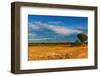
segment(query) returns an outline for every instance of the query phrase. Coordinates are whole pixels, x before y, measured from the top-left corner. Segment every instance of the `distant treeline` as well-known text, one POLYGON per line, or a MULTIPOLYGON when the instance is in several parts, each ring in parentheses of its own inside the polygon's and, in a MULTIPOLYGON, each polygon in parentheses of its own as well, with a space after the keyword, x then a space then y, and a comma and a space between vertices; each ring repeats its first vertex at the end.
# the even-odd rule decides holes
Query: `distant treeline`
POLYGON ((89 43, 87 43, 87 42, 83 44, 74 42, 62 42, 64 43, 58 42, 60 43, 28 43, 29 46, 43 46, 41 45, 48 46, 57 46, 55 45, 60 46, 81 46, 89 43))

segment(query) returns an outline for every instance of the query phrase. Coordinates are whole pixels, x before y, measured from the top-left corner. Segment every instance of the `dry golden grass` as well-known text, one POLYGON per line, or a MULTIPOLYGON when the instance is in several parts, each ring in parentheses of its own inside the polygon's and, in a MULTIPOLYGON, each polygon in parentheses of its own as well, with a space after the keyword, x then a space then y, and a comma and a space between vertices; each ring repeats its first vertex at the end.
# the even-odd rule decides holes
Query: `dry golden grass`
POLYGON ((81 46, 67 46, 64 44, 59 44, 51 45, 47 44, 49 45, 39 44, 41 45, 29 45, 28 50, 28 60, 47 60, 62 59, 72 59, 87 58, 88 56, 88 50, 87 45, 81 46))

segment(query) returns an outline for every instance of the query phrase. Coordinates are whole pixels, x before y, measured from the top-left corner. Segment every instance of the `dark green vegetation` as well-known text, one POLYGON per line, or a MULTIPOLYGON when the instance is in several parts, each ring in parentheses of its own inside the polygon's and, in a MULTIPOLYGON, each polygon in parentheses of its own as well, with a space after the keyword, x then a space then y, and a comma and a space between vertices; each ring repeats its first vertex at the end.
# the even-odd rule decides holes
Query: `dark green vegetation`
POLYGON ((85 34, 81 33, 77 35, 78 38, 83 44, 87 39, 88 38, 85 34))
POLYGON ((77 46, 87 44, 87 37, 88 39, 87 35, 83 34, 84 33, 81 33, 77 34, 78 41, 77 39, 74 43, 74 45, 79 45, 77 46))

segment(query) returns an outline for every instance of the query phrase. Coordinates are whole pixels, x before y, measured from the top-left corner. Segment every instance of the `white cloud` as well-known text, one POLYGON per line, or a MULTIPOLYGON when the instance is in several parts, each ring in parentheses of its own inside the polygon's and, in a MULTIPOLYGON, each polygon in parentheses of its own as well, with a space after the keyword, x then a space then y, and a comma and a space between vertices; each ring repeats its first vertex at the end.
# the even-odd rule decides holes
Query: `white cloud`
POLYGON ((70 35, 76 33, 82 33, 83 31, 77 29, 71 28, 67 28, 67 25, 66 27, 62 26, 52 25, 40 22, 41 21, 37 21, 36 23, 35 21, 33 26, 32 24, 32 28, 38 30, 45 28, 50 30, 58 34, 63 35, 70 35))
POLYGON ((43 40, 54 39, 52 38, 33 38, 31 39, 28 40, 43 40))
POLYGON ((32 37, 36 37, 38 35, 34 33, 28 33, 28 36, 32 37))
POLYGON ((38 39, 40 38, 36 39, 33 38, 28 40, 44 40, 42 39, 38 39))
POLYGON ((32 22, 34 23, 30 23, 29 26, 31 28, 35 30, 37 30, 41 29, 41 28, 40 24, 41 26, 40 22, 32 22))
POLYGON ((74 34, 75 33, 79 33, 83 31, 72 29, 68 28, 59 26, 52 26, 52 25, 48 27, 50 29, 55 32, 59 34, 66 35, 74 34))
POLYGON ((37 29, 41 29, 41 27, 37 25, 33 24, 32 25, 32 29, 39 30, 37 29))

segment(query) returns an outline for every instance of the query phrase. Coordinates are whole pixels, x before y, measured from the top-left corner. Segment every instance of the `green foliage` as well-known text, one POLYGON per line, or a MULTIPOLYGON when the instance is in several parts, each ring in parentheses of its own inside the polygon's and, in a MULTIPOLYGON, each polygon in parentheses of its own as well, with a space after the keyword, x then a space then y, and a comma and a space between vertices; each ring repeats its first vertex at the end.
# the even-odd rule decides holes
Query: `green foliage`
POLYGON ((86 37, 88 36, 82 33, 79 33, 77 36, 79 40, 83 43, 87 40, 88 37, 86 37))

